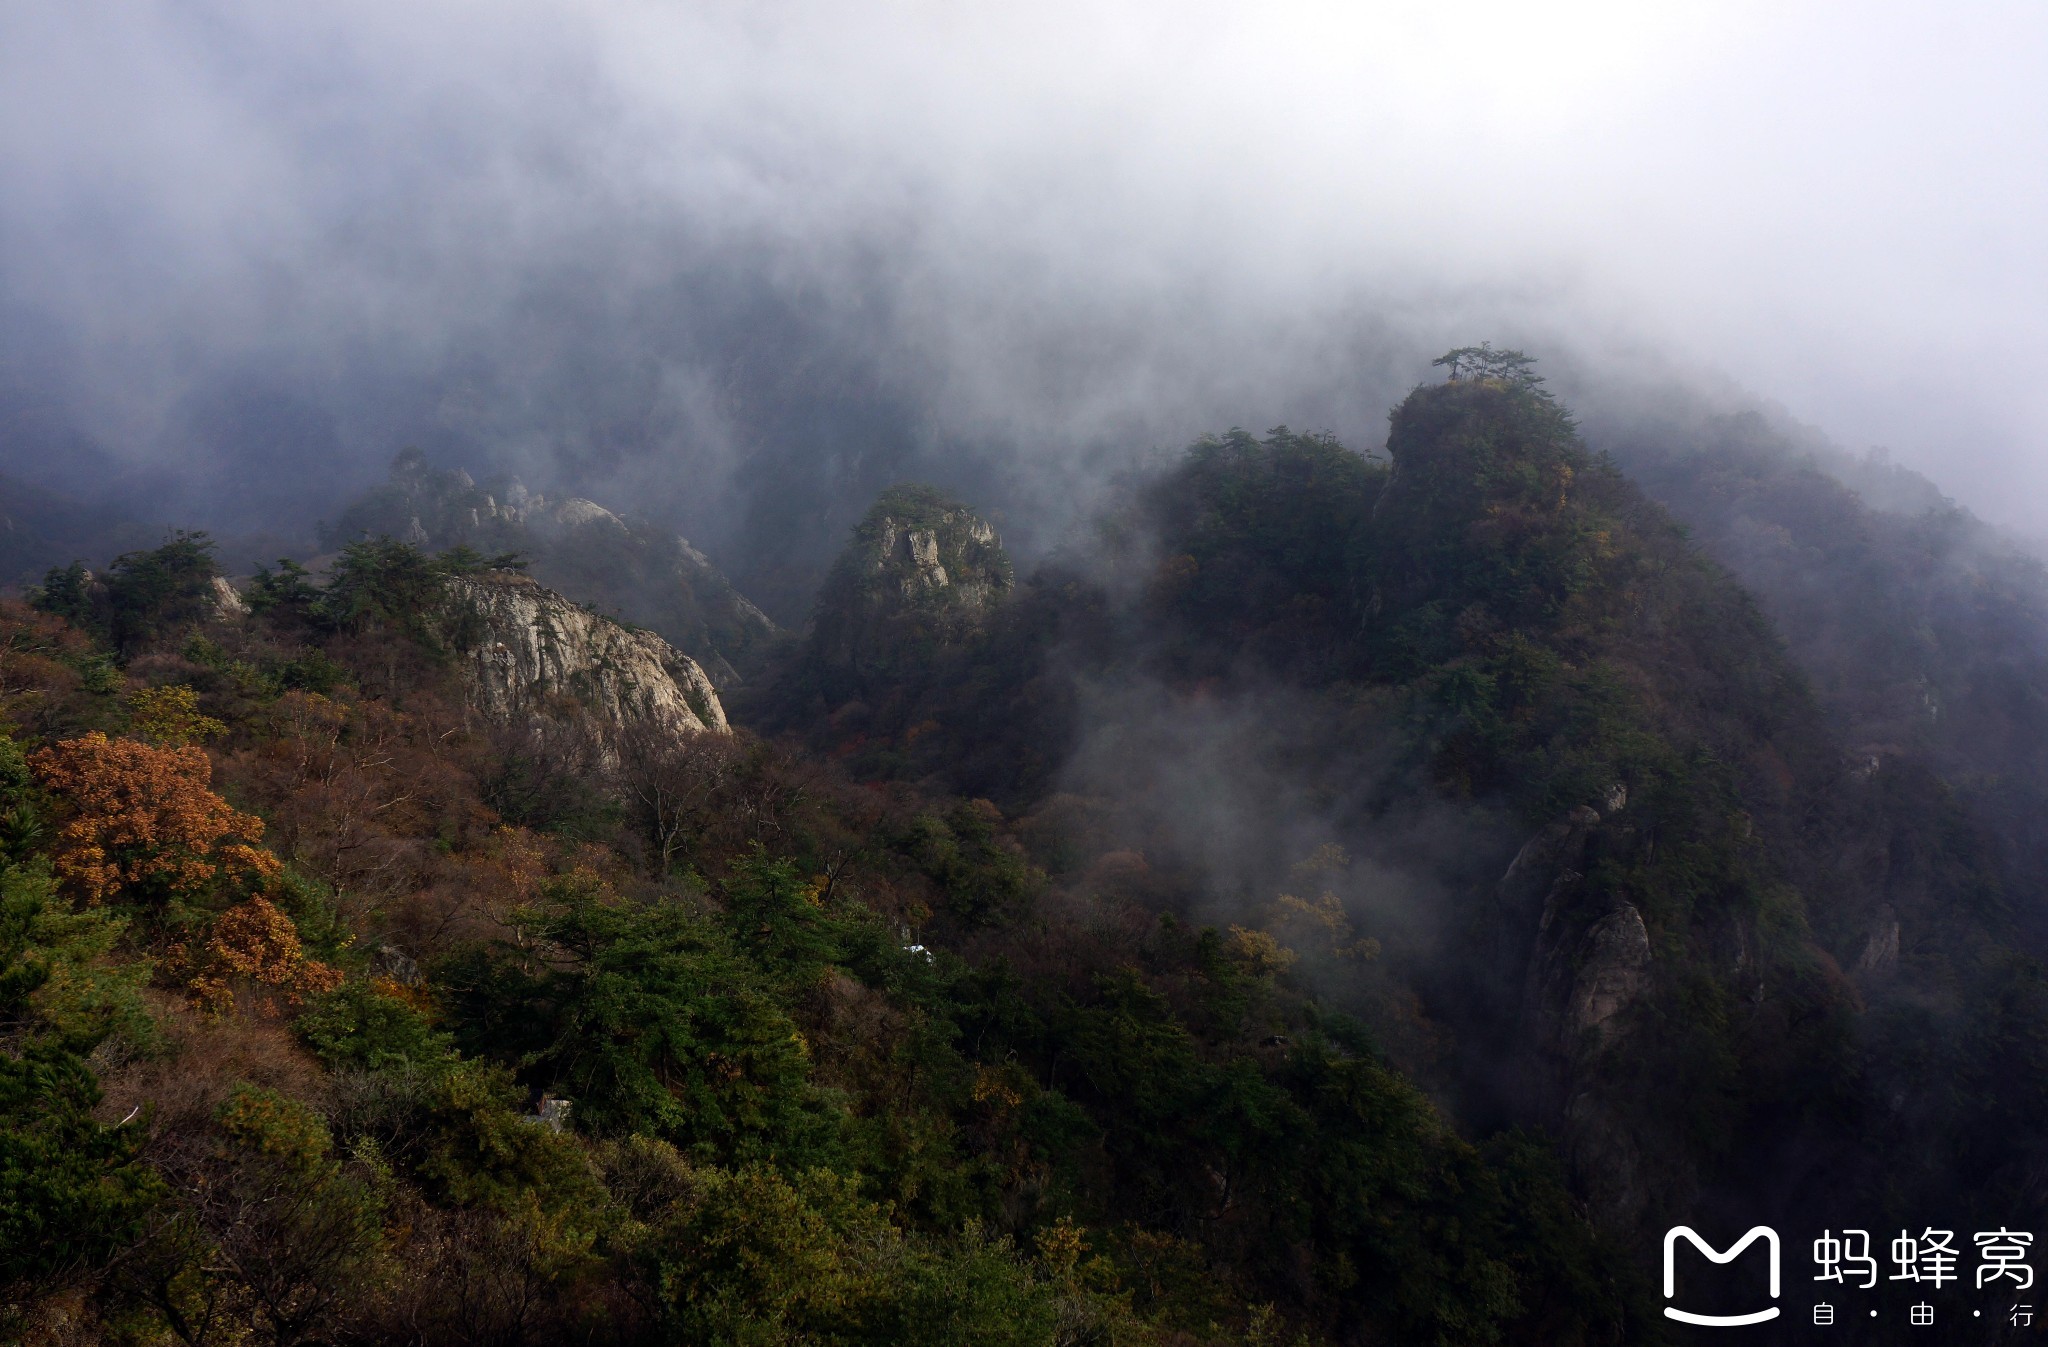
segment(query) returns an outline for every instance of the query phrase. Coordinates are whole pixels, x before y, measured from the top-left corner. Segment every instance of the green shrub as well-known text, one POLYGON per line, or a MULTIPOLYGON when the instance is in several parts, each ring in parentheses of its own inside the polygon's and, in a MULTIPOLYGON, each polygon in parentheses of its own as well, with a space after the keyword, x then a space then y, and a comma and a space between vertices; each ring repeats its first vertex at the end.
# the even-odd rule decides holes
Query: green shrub
POLYGON ((380 990, 367 979, 353 978, 334 990, 312 998, 293 1024, 302 1041, 331 1069, 381 1070, 401 1066, 430 1068, 451 1064, 456 1058, 449 1035, 434 1029, 420 1011, 406 1001, 380 990))
POLYGON ((167 1196, 164 1184, 141 1158, 147 1135, 144 1125, 106 1127, 91 1116, 102 1094, 84 1058, 120 1016, 103 1012, 92 995, 75 996, 56 1009, 54 1025, 35 1003, 69 955, 36 947, 53 933, 45 915, 51 901, 48 881, 10 868, 0 874, 0 1023, 28 1027, 11 1045, 0 1047, 0 1294, 86 1269, 130 1240, 145 1213, 167 1196))

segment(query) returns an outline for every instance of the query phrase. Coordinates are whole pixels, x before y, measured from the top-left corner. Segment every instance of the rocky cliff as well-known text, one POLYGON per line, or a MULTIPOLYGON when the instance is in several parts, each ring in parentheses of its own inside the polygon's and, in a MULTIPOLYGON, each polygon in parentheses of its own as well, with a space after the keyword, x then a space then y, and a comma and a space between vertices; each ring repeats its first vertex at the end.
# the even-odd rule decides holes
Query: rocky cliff
POLYGON ((1014 570, 993 527, 964 505, 927 486, 904 485, 884 493, 865 516, 825 582, 817 602, 807 651, 810 664, 842 700, 878 677, 893 677, 937 648, 957 642, 971 633, 1014 586, 1014 570))
POLYGON ((727 580, 705 555, 681 536, 624 517, 590 500, 533 494, 514 479, 484 487, 459 470, 433 469, 416 450, 399 455, 388 482, 348 507, 327 535, 334 545, 367 536, 387 536, 435 552, 464 544, 484 552, 516 551, 528 558, 538 580, 656 631, 696 660, 717 685, 729 686, 752 674, 777 632, 775 624, 727 580))
POLYGON ((714 684, 697 662, 653 632, 629 628, 590 611, 522 575, 497 571, 448 581, 451 620, 473 706, 495 720, 575 708, 603 738, 612 743, 640 726, 680 732, 728 732, 729 726, 714 684))

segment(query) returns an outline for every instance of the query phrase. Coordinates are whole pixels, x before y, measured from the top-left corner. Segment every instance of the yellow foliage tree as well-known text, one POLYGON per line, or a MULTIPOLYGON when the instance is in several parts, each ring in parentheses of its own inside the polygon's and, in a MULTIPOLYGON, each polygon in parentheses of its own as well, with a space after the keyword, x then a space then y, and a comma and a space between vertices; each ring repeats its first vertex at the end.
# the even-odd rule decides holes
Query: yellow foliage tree
POLYGON ((42 783, 69 806, 52 860, 59 879, 78 896, 95 904, 124 893, 163 904, 193 897, 220 883, 264 883, 281 873, 281 862, 261 847, 263 821, 233 808, 210 788, 211 764, 203 751, 194 746, 162 747, 93 733, 38 751, 30 762, 42 783))
POLYGON ((224 735, 228 730, 224 723, 199 711, 197 694, 191 687, 168 686, 139 689, 127 697, 134 732, 151 743, 175 748, 224 735))

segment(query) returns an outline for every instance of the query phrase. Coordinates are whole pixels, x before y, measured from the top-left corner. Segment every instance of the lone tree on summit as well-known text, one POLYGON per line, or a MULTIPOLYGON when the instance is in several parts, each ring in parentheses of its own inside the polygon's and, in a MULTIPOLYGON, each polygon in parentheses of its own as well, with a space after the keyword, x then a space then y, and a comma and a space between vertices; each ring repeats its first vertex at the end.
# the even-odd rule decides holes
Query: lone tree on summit
POLYGON ((1514 386, 1531 388, 1544 381, 1529 369, 1536 361, 1519 350, 1508 348, 1496 350, 1486 341, 1479 345, 1456 348, 1431 362, 1433 366, 1448 366, 1451 382, 1464 378, 1497 380, 1514 386))

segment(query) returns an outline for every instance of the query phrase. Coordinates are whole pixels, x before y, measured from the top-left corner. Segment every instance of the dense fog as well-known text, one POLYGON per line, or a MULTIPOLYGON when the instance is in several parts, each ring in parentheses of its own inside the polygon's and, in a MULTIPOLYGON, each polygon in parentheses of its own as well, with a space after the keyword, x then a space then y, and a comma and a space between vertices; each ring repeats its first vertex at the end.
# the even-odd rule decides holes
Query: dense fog
POLYGON ((1386 409, 1446 346, 1483 337, 1530 348, 1592 427, 1669 392, 1809 423, 1857 453, 1878 444, 1993 521, 2031 534, 2048 406, 2024 372, 2048 353, 2039 178, 2016 170, 2048 149, 2034 81, 2048 42, 2048 17, 2009 3, 1928 12, 1905 6, 1399 7, 1364 16, 1324 6, 1053 5, 970 11, 935 5, 363 5, 328 14, 241 4, 85 4, 9 11, 0 45, 0 473, 164 522, 302 538, 410 443, 449 465, 572 488, 678 525, 787 619, 804 596, 770 572, 813 573, 876 488, 902 476, 934 477, 987 507, 1027 553, 1056 539, 1096 484, 1207 429, 1285 422, 1376 445, 1386 409))

